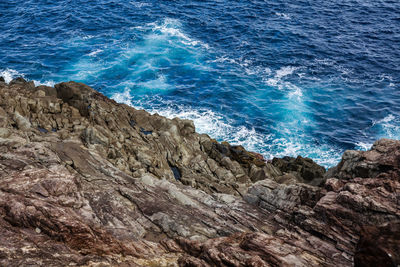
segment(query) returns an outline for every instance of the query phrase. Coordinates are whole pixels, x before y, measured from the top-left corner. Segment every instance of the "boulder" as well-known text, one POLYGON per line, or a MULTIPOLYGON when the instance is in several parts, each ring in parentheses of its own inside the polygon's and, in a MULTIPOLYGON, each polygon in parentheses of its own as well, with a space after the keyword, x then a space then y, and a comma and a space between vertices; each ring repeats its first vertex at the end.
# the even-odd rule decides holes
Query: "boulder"
MULTIPOLYGON (((300 156, 296 158, 291 157, 275 158, 272 161, 272 165, 279 169, 283 173, 286 175, 290 175, 296 177, 299 182, 303 182, 308 184, 317 185, 321 185, 324 181, 324 175, 326 171, 325 168, 319 165, 309 158, 304 158, 300 156)), ((281 179, 287 180, 283 176, 281 179)))

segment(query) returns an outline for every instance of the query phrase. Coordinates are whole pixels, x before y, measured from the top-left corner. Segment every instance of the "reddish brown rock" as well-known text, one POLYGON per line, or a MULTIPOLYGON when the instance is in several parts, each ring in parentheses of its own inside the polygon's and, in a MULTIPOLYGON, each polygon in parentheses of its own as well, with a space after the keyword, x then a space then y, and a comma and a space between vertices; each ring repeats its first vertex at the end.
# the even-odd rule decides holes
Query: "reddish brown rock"
POLYGON ((400 261, 400 221, 397 221, 378 226, 366 226, 362 228, 360 239, 358 242, 353 264, 357 267, 360 266, 390 266, 397 267, 400 261))

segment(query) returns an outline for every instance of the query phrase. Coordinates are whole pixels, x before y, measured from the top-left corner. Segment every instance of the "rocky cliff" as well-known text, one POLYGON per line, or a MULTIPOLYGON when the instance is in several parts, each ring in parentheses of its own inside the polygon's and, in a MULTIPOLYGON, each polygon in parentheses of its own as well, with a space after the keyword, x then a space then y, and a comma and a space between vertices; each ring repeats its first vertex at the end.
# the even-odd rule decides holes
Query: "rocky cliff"
POLYGON ((247 151, 242 147, 218 142, 206 135, 196 133, 193 122, 176 118, 172 120, 115 102, 83 84, 72 82, 58 84, 54 87, 38 86, 19 77, 8 84, 0 79, 0 266, 291 266, 397 266, 400 262, 400 140, 378 140, 369 152, 347 151, 338 166, 327 171, 308 158, 285 158, 265 161, 261 155, 247 151))

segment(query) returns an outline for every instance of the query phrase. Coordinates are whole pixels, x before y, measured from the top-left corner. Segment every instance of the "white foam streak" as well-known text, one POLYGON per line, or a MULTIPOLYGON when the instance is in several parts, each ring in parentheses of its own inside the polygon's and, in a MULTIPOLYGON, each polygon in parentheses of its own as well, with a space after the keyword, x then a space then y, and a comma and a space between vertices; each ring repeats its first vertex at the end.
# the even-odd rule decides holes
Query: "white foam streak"
POLYGON ((131 4, 137 8, 139 8, 146 7, 151 5, 150 3, 142 2, 131 1, 130 4, 131 4))
POLYGON ((278 86, 279 89, 282 89, 279 85, 280 82, 283 77, 290 75, 299 68, 291 66, 285 66, 276 71, 276 73, 274 77, 267 80, 266 81, 267 84, 271 86, 278 86))
POLYGON ((83 36, 82 39, 85 40, 91 39, 95 36, 91 35, 85 35, 87 36, 83 36))
POLYGON ((102 49, 98 49, 94 51, 92 51, 92 52, 88 54, 88 56, 93 57, 102 52, 104 51, 102 49))
POLYGON ((177 19, 165 18, 162 24, 151 23, 147 24, 148 28, 149 26, 153 32, 159 32, 165 35, 176 37, 179 39, 182 44, 189 46, 200 46, 206 49, 210 49, 209 45, 202 42, 198 40, 195 40, 191 38, 184 33, 183 33, 181 29, 182 25, 177 19))

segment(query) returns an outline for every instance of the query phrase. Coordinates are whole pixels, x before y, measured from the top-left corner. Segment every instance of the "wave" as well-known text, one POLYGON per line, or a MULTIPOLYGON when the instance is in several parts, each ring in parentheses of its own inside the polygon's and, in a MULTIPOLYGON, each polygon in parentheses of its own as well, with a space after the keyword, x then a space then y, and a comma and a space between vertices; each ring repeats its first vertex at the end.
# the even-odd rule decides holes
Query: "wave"
POLYGON ((279 89, 283 89, 283 87, 281 83, 282 78, 283 78, 289 75, 293 74, 293 72, 299 69, 298 67, 288 66, 284 66, 277 70, 274 77, 272 78, 267 79, 265 82, 269 85, 278 87, 279 89))
POLYGON ((51 80, 49 81, 41 81, 33 80, 33 81, 36 87, 37 86, 42 85, 51 87, 55 87, 53 86, 57 83, 51 80))
MULTIPOLYGON (((4 78, 6 83, 8 83, 14 79, 14 78, 21 77, 26 78, 25 75, 26 74, 21 73, 16 70, 7 68, 8 69, 0 70, 0 77, 2 77, 4 78)), ((55 82, 51 80, 47 81, 44 81, 32 80, 34 82, 35 86, 43 85, 48 86, 54 86, 55 82)))
POLYGON ((271 144, 266 144, 272 151, 276 151, 271 154, 275 157, 280 157, 289 156, 296 157, 299 155, 311 158, 316 162, 321 165, 327 167, 331 167, 336 165, 340 161, 343 150, 324 144, 320 145, 305 141, 307 138, 303 136, 298 138, 293 136, 292 138, 272 138, 271 144))
POLYGON ((206 49, 210 49, 209 45, 198 40, 191 38, 186 34, 182 30, 182 24, 178 19, 166 18, 161 22, 156 22, 148 23, 143 26, 137 26, 132 28, 142 31, 150 31, 156 34, 156 36, 152 35, 148 37, 155 38, 168 38, 175 37, 180 42, 185 45, 190 46, 199 46, 206 49))
POLYGON ((379 130, 378 134, 379 138, 383 138, 400 139, 400 118, 392 114, 390 114, 380 120, 376 121, 373 123, 373 127, 375 127, 379 130))
POLYGON ((24 77, 24 74, 22 74, 17 71, 16 70, 7 68, 7 69, 0 71, 0 76, 2 76, 4 78, 6 83, 8 83, 13 79, 19 77, 24 77))
POLYGON ((355 149, 365 151, 370 150, 373 144, 374 143, 371 143, 359 141, 359 142, 356 143, 355 145, 356 145, 355 149))
POLYGON ((277 70, 272 78, 267 78, 269 79, 264 78, 264 82, 268 85, 277 88, 282 91, 287 89, 289 98, 293 98, 294 97, 298 98, 302 97, 303 93, 300 87, 297 86, 289 82, 284 80, 285 77, 291 75, 296 71, 300 69, 299 67, 288 66, 284 66, 277 70))
POLYGON ((400 140, 400 117, 390 114, 379 120, 375 120, 369 128, 364 131, 365 139, 367 140, 362 140, 356 143, 356 149, 363 150, 367 150, 371 148, 375 140, 383 138, 395 139, 400 140))

